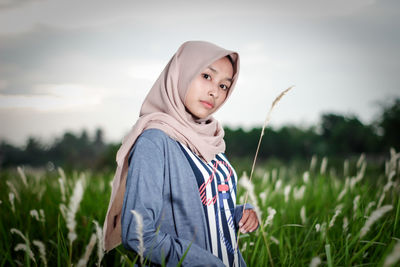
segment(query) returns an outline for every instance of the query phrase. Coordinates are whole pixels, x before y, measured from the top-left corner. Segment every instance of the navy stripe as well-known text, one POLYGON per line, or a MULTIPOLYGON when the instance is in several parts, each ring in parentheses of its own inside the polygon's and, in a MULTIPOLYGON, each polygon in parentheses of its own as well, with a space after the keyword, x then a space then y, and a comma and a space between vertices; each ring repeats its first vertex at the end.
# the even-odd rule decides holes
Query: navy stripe
POLYGON ((236 189, 237 179, 236 173, 225 157, 223 153, 217 155, 211 162, 207 164, 203 160, 184 145, 178 142, 193 171, 198 187, 204 190, 204 199, 207 201, 202 201, 205 217, 207 223, 209 240, 213 253, 221 259, 225 265, 233 266, 235 263, 235 255, 238 251, 234 251, 236 246, 236 240, 230 240, 236 237, 236 231, 233 218, 235 206, 236 189), (224 185, 228 186, 227 191, 219 191, 219 185, 224 185), (207 188, 201 188, 211 177, 213 175, 211 182, 207 184, 207 188), (211 236, 210 227, 213 227, 216 236, 211 236), (214 204, 208 202, 214 198, 215 196, 216 200, 214 204), (217 245, 217 249, 212 247, 213 243, 217 245), (214 214, 210 213, 214 209, 214 214))

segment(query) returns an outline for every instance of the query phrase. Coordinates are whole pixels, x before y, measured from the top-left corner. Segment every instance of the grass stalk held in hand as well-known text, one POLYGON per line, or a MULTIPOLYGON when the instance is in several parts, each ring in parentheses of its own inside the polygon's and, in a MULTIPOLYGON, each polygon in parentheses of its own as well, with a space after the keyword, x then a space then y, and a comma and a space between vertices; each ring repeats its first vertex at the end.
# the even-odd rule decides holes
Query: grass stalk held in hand
MULTIPOLYGON (((286 93, 294 87, 293 85, 282 92, 273 102, 268 112, 262 128, 255 155, 253 162, 249 180, 251 182, 254 170, 255 164, 257 159, 260 146, 264 133, 266 126, 270 120, 271 115, 272 111, 277 104, 286 93)), ((245 199, 243 206, 243 211, 248 199, 248 192, 246 192, 245 199)), ((271 264, 273 266, 272 258, 269 249, 268 245, 267 248, 271 264)), ((237 236, 237 240, 236 244, 237 248, 239 244, 238 240, 239 242, 240 231, 239 231, 237 236)), ((263 232, 262 226, 261 225, 260 228, 263 232)))

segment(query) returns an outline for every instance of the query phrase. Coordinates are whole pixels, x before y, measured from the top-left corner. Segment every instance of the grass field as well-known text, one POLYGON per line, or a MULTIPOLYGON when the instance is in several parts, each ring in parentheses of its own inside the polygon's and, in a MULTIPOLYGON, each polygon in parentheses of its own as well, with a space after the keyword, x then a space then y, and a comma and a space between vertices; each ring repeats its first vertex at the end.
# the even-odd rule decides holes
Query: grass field
MULTIPOLYGON (((327 158, 321 159, 313 158, 310 164, 302 169, 289 166, 271 167, 257 167, 251 182, 246 176, 238 172, 240 178, 238 192, 240 203, 244 201, 245 192, 249 191, 249 202, 256 205, 260 215, 262 227, 252 234, 240 235, 239 246, 248 266, 394 266, 400 262, 400 228, 399 224, 400 206, 399 198, 400 192, 400 155, 391 150, 391 158, 386 163, 381 172, 371 171, 363 155, 356 161, 344 161, 342 168, 331 168, 327 158)), ((101 231, 111 191, 110 182, 114 173, 95 174, 88 172, 74 172, 65 174, 63 170, 36 170, 19 168, 14 170, 0 171, 0 266, 94 266, 99 264, 103 266, 129 266, 139 258, 134 253, 126 250, 121 246, 104 256, 100 250, 101 231)))

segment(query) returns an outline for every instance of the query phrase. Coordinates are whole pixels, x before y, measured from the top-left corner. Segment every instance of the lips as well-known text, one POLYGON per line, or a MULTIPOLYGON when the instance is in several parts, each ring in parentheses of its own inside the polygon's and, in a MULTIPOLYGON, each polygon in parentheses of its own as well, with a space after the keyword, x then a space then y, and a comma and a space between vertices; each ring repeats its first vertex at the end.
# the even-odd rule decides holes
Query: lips
POLYGON ((215 105, 210 102, 206 101, 200 101, 203 105, 204 106, 209 109, 212 109, 214 106, 215 105))

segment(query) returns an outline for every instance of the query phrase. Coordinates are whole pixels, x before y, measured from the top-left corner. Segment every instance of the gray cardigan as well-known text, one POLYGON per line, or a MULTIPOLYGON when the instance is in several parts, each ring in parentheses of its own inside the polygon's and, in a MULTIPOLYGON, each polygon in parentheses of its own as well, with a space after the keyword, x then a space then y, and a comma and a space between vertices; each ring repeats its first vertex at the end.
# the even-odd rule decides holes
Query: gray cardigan
MULTIPOLYGON (((171 138, 159 129, 148 129, 143 132, 136 141, 129 155, 129 162, 133 162, 129 166, 121 218, 122 234, 122 242, 125 248, 138 251, 139 241, 136 229, 137 224, 134 215, 129 211, 136 210, 143 218, 143 227, 144 257, 151 261, 150 266, 160 265, 165 257, 166 266, 176 266, 190 245, 182 266, 224 266, 223 262, 217 257, 212 254, 207 234, 208 230, 195 176, 189 163, 176 141, 171 138)), ((241 217, 243 205, 235 207, 235 220, 236 228, 241 217)), ((246 265, 239 251, 240 267, 246 265)), ((246 209, 252 209, 252 205, 246 204, 246 209)))

